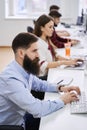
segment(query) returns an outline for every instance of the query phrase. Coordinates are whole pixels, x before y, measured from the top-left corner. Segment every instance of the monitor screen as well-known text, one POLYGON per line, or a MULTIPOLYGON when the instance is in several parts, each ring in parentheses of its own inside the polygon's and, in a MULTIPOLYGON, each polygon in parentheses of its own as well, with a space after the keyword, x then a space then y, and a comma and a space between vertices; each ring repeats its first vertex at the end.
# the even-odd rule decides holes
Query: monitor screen
POLYGON ((84 32, 87 33, 87 14, 84 14, 84 20, 83 24, 84 28, 84 32))
POLYGON ((87 33, 87 15, 86 13, 86 17, 85 28, 85 33, 87 33))

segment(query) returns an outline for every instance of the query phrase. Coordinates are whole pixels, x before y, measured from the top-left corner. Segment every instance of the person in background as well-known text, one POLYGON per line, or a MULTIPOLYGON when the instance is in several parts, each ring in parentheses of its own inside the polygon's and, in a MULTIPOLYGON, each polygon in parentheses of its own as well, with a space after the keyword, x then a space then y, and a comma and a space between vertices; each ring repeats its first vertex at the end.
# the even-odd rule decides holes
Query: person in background
POLYGON ((60 22, 60 17, 62 16, 58 11, 54 10, 55 11, 51 11, 49 14, 49 16, 51 16, 54 20, 54 29, 53 33, 51 37, 51 40, 54 45, 59 48, 64 48, 65 47, 64 44, 68 42, 72 43, 71 44, 71 46, 75 45, 79 43, 79 41, 75 39, 65 38, 64 38, 58 35, 60 34, 56 32, 58 31, 55 31, 55 26, 59 26, 58 25, 60 22))
POLYGON ((54 21, 52 17, 50 16, 45 15, 41 15, 37 20, 35 24, 34 33, 35 35, 39 37, 38 46, 39 50, 38 48, 38 52, 40 57, 40 62, 39 60, 40 66, 40 72, 39 76, 41 77, 49 75, 48 74, 49 67, 50 68, 54 68, 58 67, 62 65, 76 65, 77 63, 77 59, 67 59, 57 54, 56 54, 55 50, 53 46, 53 44, 50 37, 53 35, 54 29, 54 21))
POLYGON ((49 8, 49 12, 54 11, 54 10, 59 11, 60 7, 56 5, 51 5, 49 8))
MULTIPOLYGON (((57 34, 60 36, 70 36, 70 33, 68 31, 64 30, 60 31, 61 30, 57 30, 57 34)), ((59 12, 60 7, 56 5, 51 5, 49 8, 49 14, 51 11, 55 11, 59 12)), ((57 27, 56 23, 54 26, 57 27)))
POLYGON ((0 73, 0 125, 15 125, 24 126, 24 120, 23 118, 26 112, 33 115, 36 118, 45 116, 57 111, 58 110, 62 108, 67 104, 73 101, 79 100, 76 94, 72 92, 71 94, 72 89, 73 90, 76 90, 78 94, 80 94, 80 90, 79 87, 73 86, 64 87, 62 84, 51 84, 46 81, 43 81, 36 76, 39 74, 39 63, 38 44, 38 38, 34 35, 30 33, 28 33, 22 32, 15 36, 15 37, 12 42, 12 47, 14 54, 15 59, 0 73), (42 101, 34 97, 33 96, 31 93, 31 89, 38 91, 42 91, 54 93, 64 92, 66 92, 62 95, 56 100, 50 101, 52 100, 44 100, 42 101))

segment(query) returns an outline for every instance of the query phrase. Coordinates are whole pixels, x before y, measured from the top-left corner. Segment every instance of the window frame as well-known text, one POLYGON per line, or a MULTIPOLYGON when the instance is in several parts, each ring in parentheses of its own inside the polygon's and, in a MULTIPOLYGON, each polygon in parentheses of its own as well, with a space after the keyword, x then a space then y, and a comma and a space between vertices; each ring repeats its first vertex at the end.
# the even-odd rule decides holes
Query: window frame
POLYGON ((49 10, 49 8, 48 7, 53 4, 58 4, 60 7, 60 1, 62 0, 49 0, 51 1, 45 0, 44 1, 42 0, 42 2, 43 6, 41 6, 41 2, 41 0, 33 0, 28 1, 30 0, 25 0, 26 4, 26 8, 25 12, 21 12, 17 13, 17 7, 16 9, 17 5, 17 1, 19 0, 5 0, 5 18, 8 19, 35 19, 39 17, 40 15, 44 14, 48 14, 49 10), (34 4, 32 5, 32 1, 34 2, 39 1, 36 3, 40 3, 40 4, 36 4, 35 2, 36 5, 36 10, 35 9, 34 11, 35 7, 33 8, 33 5, 35 6, 34 4), (38 12, 37 9, 40 9, 38 12), (32 10, 31 8, 32 7, 32 10))

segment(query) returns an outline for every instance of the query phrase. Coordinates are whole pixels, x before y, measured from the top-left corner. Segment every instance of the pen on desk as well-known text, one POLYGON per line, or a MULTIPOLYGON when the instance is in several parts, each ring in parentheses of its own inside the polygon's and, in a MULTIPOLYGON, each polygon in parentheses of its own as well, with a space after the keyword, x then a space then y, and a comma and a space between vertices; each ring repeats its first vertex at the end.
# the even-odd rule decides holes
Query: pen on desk
POLYGON ((61 80, 56 84, 59 84, 65 80, 61 80))
POLYGON ((66 85, 69 86, 73 81, 73 77, 72 80, 66 85))

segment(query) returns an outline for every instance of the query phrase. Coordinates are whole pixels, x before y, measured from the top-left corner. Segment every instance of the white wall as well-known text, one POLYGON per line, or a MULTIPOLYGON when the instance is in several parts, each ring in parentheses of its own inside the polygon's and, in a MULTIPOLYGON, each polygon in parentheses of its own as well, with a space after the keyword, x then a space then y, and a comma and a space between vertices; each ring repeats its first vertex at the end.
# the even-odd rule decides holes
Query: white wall
POLYGON ((5 19, 5 5, 4 0, 0 0, 0 45, 11 45, 11 43, 13 39, 16 35, 17 34, 20 32, 26 31, 27 26, 30 25, 32 26, 33 22, 32 24, 32 20, 24 19, 25 20, 21 19, 5 19))
MULTIPOLYGON (((31 19, 5 19, 5 2, 4 0, 0 0, 0 45, 2 46, 7 45, 11 45, 11 43, 13 39, 16 35, 17 34, 20 32, 28 31, 26 29, 28 25, 33 26, 33 23, 31 19)), ((73 21, 71 22, 75 23, 77 17, 78 11, 78 1, 80 0, 61 0, 61 10, 60 10, 63 16, 62 20, 67 21, 65 22, 69 22, 73 21)))
POLYGON ((77 18, 78 14, 79 6, 79 0, 61 0, 61 11, 63 15, 63 18, 61 18, 67 21, 65 22, 72 23, 76 23, 77 18))

